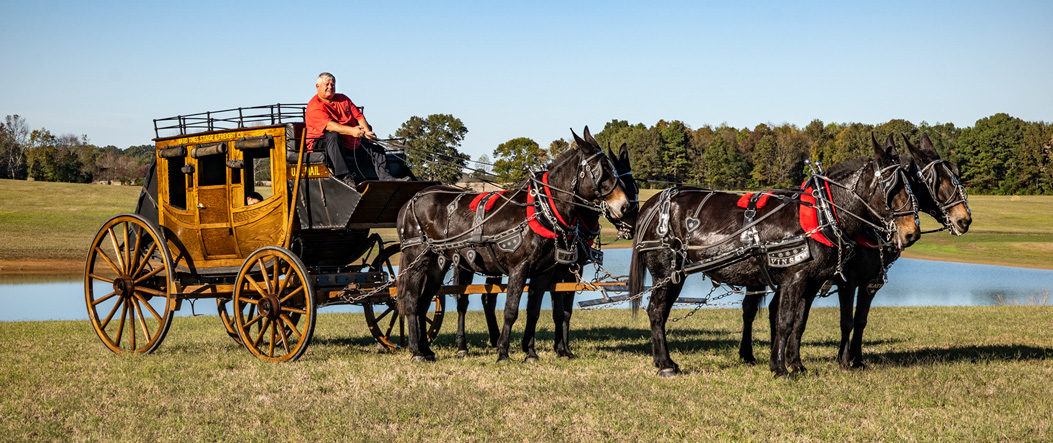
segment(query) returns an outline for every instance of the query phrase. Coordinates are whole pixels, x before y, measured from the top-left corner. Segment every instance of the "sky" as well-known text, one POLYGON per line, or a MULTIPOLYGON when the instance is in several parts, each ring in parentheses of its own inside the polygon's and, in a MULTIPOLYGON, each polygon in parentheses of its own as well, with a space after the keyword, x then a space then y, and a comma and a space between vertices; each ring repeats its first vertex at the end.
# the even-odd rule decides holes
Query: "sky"
POLYGON ((20 114, 31 129, 46 128, 53 134, 87 135, 92 145, 125 147, 152 143, 154 118, 276 103, 306 103, 314 94, 315 77, 325 70, 337 76, 337 89, 361 106, 378 136, 390 136, 410 117, 450 113, 469 129, 460 149, 475 159, 511 139, 527 136, 543 147, 587 126, 596 133, 614 119, 651 126, 660 120, 680 120, 691 128, 722 125, 748 129, 762 123, 804 126, 813 120, 878 124, 894 119, 972 127, 977 120, 1002 112, 1029 121, 1053 121, 1053 1, 728 2, 688 1, 441 1, 332 2, 212 1, 94 1, 0 0, 0 116, 20 114))

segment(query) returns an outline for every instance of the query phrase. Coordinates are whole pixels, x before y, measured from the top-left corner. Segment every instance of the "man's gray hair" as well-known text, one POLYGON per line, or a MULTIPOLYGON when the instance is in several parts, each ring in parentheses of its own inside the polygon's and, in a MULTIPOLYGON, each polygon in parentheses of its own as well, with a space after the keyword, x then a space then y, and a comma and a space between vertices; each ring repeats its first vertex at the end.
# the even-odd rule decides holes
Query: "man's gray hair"
POLYGON ((316 81, 316 85, 320 84, 323 80, 331 80, 335 83, 335 77, 330 73, 326 72, 322 72, 318 77, 316 81))

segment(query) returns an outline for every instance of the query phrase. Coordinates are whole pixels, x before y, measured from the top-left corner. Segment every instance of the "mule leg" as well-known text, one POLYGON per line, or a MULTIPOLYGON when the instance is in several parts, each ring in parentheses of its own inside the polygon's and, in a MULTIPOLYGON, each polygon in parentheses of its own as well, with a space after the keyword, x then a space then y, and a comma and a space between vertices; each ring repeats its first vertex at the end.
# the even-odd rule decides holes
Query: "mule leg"
MULTIPOLYGON (((457 297, 457 310, 458 318, 457 323, 456 344, 458 349, 456 355, 459 357, 465 357, 469 355, 467 344, 465 326, 465 319, 469 302, 469 298, 467 294, 462 294, 457 297)), ((470 285, 473 278, 473 272, 461 269, 455 269, 453 285, 470 285)))
POLYGON ((534 276, 531 280, 530 288, 528 292, 527 311, 527 320, 524 329, 524 334, 522 338, 522 349, 526 355, 525 361, 530 362, 537 362, 539 358, 536 352, 535 343, 536 327, 540 314, 541 306, 546 289, 550 286, 550 279, 544 277, 540 278, 534 276))
POLYGON ((509 360, 509 346, 511 330, 518 316, 518 311, 523 289, 525 285, 525 273, 522 269, 516 268, 510 272, 506 293, 506 304, 504 310, 504 322, 497 344, 498 358, 497 362, 503 362, 509 360))
POLYGON ((557 335, 555 338, 554 348, 560 359, 570 359, 575 357, 569 346, 569 325, 573 310, 573 306, 575 299, 575 292, 565 292, 558 295, 553 295, 553 320, 557 330, 557 335))
MULTIPOLYGON (((489 342, 491 347, 496 347, 500 331, 495 311, 496 305, 497 294, 482 294, 482 300, 483 308, 486 319, 489 337, 489 342)), ((486 279, 486 284, 501 284, 501 277, 490 277, 486 279)))
POLYGON ((846 369, 850 367, 850 356, 849 343, 853 326, 854 318, 853 314, 855 294, 856 290, 861 288, 845 283, 840 283, 838 289, 840 320, 840 326, 841 336, 838 353, 838 360, 841 367, 846 369))
POLYGON ((769 367, 776 377, 780 377, 789 375, 787 368, 787 349, 796 325, 801 323, 805 305, 804 294, 807 288, 807 280, 799 271, 779 284, 778 305, 775 322, 769 367))
MULTIPOLYGON (((429 303, 422 301, 430 301, 431 297, 424 294, 429 269, 435 266, 430 257, 423 259, 414 269, 407 269, 400 279, 398 287, 398 296, 402 311, 406 318, 408 329, 408 346, 414 361, 427 361, 430 354, 432 361, 435 356, 431 353, 425 333, 426 329, 423 325, 429 303), (420 305, 424 305, 423 310, 420 305)), ((406 270, 406 264, 414 261, 409 258, 418 255, 408 249, 403 252, 401 267, 406 270)))
MULTIPOLYGON (((666 325, 672 305, 682 289, 683 281, 677 284, 670 282, 664 285, 653 288, 647 308, 651 328, 652 342, 652 352, 655 367, 659 369, 658 375, 665 377, 680 373, 679 367, 670 357, 667 345, 666 325)), ((652 270, 652 281, 662 281, 665 277, 652 270)))
POLYGON ((752 326, 761 303, 763 300, 763 294, 759 293, 761 289, 754 287, 746 287, 747 293, 744 297, 742 304, 742 316, 743 322, 741 344, 740 342, 739 356, 742 361, 748 365, 753 366, 756 362, 754 355, 752 342, 753 338, 752 334, 753 330, 752 326))
POLYGON ((810 310, 815 298, 815 294, 809 290, 806 290, 804 298, 804 306, 802 312, 798 314, 799 321, 795 325, 789 340, 787 350, 787 364, 793 373, 803 373, 807 370, 803 365, 800 354, 800 348, 802 343, 803 335, 809 316, 810 310))
MULTIPOLYGON (((437 294, 443 283, 446 270, 441 268, 435 264, 429 263, 421 292, 421 296, 417 301, 417 307, 416 311, 417 315, 418 335, 420 353, 425 361, 435 361, 435 354, 430 348, 430 344, 426 335, 428 330, 427 315, 430 309, 431 301, 437 294)), ((414 334, 410 333, 410 338, 414 337, 414 334)))
POLYGON ((865 286, 860 286, 858 294, 858 306, 856 310, 854 325, 854 331, 849 352, 849 356, 852 368, 858 368, 862 369, 866 367, 863 361, 862 349, 863 332, 867 324, 869 313, 875 294, 871 294, 865 286))

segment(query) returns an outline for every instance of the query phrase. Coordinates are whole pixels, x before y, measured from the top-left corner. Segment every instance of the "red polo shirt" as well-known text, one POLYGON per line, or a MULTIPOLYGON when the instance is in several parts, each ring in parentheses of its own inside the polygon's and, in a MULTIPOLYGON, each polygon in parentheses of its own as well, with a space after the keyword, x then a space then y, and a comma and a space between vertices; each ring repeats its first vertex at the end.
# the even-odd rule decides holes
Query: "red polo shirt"
MULTIPOLYGON (((308 103, 306 109, 306 122, 307 150, 313 151, 313 141, 322 136, 329 121, 333 121, 342 125, 357 126, 359 119, 364 118, 363 114, 353 102, 345 95, 336 93, 330 103, 323 102, 316 94, 308 103)), ((357 138, 347 135, 341 135, 345 149, 356 149, 360 143, 357 138)))

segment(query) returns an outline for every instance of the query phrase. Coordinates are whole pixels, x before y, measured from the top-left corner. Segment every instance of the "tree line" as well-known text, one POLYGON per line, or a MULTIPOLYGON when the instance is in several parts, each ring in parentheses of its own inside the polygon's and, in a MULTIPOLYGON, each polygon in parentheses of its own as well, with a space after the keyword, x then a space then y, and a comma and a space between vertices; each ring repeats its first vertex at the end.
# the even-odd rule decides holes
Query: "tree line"
MULTIPOLYGON (((961 179, 970 192, 986 194, 1053 194, 1053 125, 1043 122, 1028 122, 1000 113, 979 120, 971 127, 959 128, 951 124, 916 124, 898 119, 875 125, 859 123, 825 123, 815 119, 803 128, 788 124, 779 125, 759 124, 752 128, 736 128, 725 125, 691 128, 680 121, 660 121, 649 127, 641 123, 631 124, 623 120, 611 120, 595 137, 597 141, 616 150, 624 143, 629 149, 635 179, 644 186, 662 188, 677 184, 693 184, 711 188, 784 188, 798 186, 810 174, 805 159, 832 165, 852 158, 872 156, 871 135, 880 142, 893 133, 902 153, 907 154, 903 136, 918 144, 922 132, 927 133, 942 158, 952 161, 959 166, 961 179)), ((492 171, 513 180, 521 178, 513 173, 530 167, 535 170, 572 144, 562 139, 553 141, 547 150, 528 138, 517 138, 500 145, 493 153, 495 159, 492 171)))
MULTIPOLYGON (((1043 122, 1027 122, 1001 112, 977 121, 972 127, 959 128, 950 123, 933 125, 923 122, 917 125, 905 120, 893 120, 877 125, 858 123, 824 123, 817 119, 805 126, 759 124, 752 128, 706 125, 694 130, 681 121, 660 121, 651 126, 612 119, 594 136, 601 144, 617 150, 624 143, 629 149, 635 178, 643 187, 662 188, 675 184, 693 184, 714 188, 783 188, 796 186, 807 177, 806 159, 817 160, 829 166, 851 158, 869 156, 871 135, 881 141, 889 134, 895 134, 898 146, 905 150, 902 135, 917 143, 922 132, 927 133, 940 155, 960 166, 960 177, 970 192, 988 194, 1053 194, 1053 125, 1043 122)), ((130 184, 140 184, 155 150, 153 145, 133 146, 123 150, 112 146, 98 147, 89 143, 87 136, 54 135, 45 129, 31 130, 19 115, 8 115, 0 125, 0 178, 86 183, 103 181, 130 184)), ((460 119, 447 114, 434 114, 424 118, 413 116, 394 133, 408 148, 407 161, 420 178, 452 183, 464 179, 463 170, 472 166, 470 176, 512 183, 525 178, 528 170, 538 170, 574 143, 561 138, 544 148, 528 137, 515 137, 474 161, 459 149, 468 129, 460 119)))

